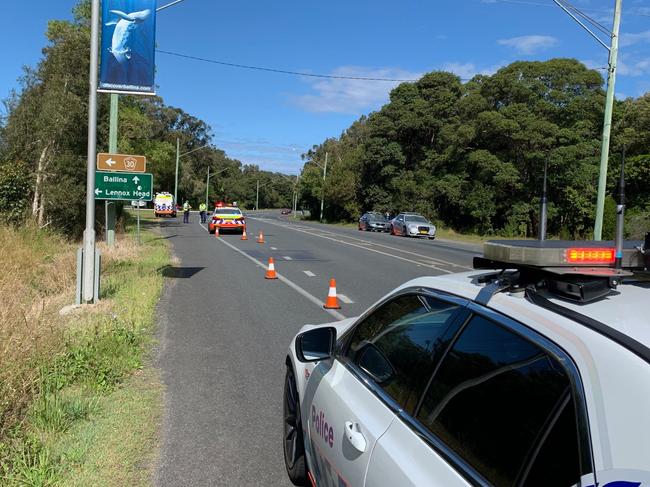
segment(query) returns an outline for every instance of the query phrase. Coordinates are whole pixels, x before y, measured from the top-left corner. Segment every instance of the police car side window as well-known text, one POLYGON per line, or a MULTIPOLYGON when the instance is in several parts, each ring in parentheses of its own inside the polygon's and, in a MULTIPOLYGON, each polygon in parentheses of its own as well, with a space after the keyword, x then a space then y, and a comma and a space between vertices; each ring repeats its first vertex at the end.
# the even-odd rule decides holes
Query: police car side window
POLYGON ((426 296, 412 294, 401 296, 381 306, 356 327, 353 333, 347 353, 348 358, 369 375, 389 395, 407 411, 413 412, 426 385, 427 378, 433 370, 436 353, 443 348, 443 340, 459 306, 432 299, 426 296))
POLYGON ((558 361, 536 345, 505 328, 479 316, 475 316, 467 325, 441 363, 426 392, 416 417, 419 421, 491 483, 497 486, 570 486, 579 482, 580 474, 576 420, 569 377, 558 361))

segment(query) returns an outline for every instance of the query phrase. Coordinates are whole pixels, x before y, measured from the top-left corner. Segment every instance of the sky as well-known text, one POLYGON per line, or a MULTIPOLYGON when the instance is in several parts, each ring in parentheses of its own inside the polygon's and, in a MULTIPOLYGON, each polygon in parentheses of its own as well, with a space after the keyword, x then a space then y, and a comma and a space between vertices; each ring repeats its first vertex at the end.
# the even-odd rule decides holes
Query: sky
MULTIPOLYGON (((315 74, 411 80, 433 70, 451 70, 466 80, 478 73, 489 74, 516 60, 544 60, 555 57, 574 57, 601 71, 607 63, 607 51, 550 0, 330 0, 318 2, 311 0, 272 2, 265 0, 186 0, 157 14, 157 49, 211 60, 315 74)), ((212 128, 214 144, 232 157, 268 170, 298 174, 302 165, 299 155, 329 137, 338 137, 355 119, 378 109, 387 102, 389 92, 398 82, 347 80, 309 77, 241 69, 158 53, 156 57, 158 94, 167 102, 207 122, 212 128)), ((5 21, 0 32, 2 67, 0 71, 0 99, 18 87, 23 66, 34 66, 41 56, 48 19, 69 19, 76 0, 31 0, 27 2, 1 0, 0 15, 5 21)), ((650 90, 650 0, 624 0, 616 93, 618 98, 637 97, 650 90)), ((614 0, 573 0, 573 4, 610 29, 614 0)), ((158 0, 160 6, 172 0, 158 0)))

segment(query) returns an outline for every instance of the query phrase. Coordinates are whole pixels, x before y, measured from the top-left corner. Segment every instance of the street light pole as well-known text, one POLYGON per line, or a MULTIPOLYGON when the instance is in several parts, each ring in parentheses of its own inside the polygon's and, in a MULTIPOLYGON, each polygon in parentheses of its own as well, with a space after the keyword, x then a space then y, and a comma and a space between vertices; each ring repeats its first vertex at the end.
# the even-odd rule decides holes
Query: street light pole
POLYGON ((95 172, 97 116, 98 57, 99 49, 99 16, 100 4, 99 0, 92 0, 91 21, 91 35, 89 81, 88 128, 87 153, 86 224, 83 237, 83 247, 84 251, 82 269, 82 302, 89 303, 94 301, 95 272, 99 272, 95 267, 95 180, 96 176, 95 172))
POLYGON ((619 39, 619 35, 622 6, 622 0, 615 0, 614 16, 612 32, 584 14, 564 0, 552 0, 598 42, 609 51, 608 64, 607 88, 601 147, 599 175, 594 232, 594 240, 601 240, 603 223, 608 161, 609 153, 613 107, 615 95, 615 86, 619 39), (595 25, 600 31, 609 35, 610 41, 609 46, 598 37, 578 16, 595 25))
POLYGON ((594 240, 601 240, 604 214, 604 208, 607 177, 613 107, 615 94, 615 85, 619 38, 620 21, 621 17, 622 0, 616 0, 615 5, 613 28, 611 40, 611 45, 609 53, 607 89, 601 150, 600 167, 596 209, 596 217, 594 231, 594 240))
POLYGON ((320 221, 322 224, 323 220, 324 207, 325 187, 325 183, 327 171, 328 157, 328 152, 326 152, 325 163, 323 169, 323 183, 321 199, 320 214, 320 221))
POLYGON ((256 211, 259 210, 259 179, 257 179, 256 199, 255 209, 256 211))
POLYGON ((206 207, 208 206, 209 190, 210 172, 210 166, 208 166, 207 178, 206 183, 206 197, 205 201, 206 207))
POLYGON ((177 195, 178 183, 179 162, 180 158, 180 141, 178 137, 177 136, 176 153, 176 158, 175 175, 174 198, 174 205, 178 205, 177 195))

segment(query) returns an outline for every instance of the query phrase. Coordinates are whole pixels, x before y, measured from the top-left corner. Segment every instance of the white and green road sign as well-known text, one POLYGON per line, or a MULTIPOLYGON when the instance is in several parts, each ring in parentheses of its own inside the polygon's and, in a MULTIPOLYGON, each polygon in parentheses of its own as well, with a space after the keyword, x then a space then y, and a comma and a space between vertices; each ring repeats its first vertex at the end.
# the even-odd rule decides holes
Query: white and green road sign
POLYGON ((96 199, 101 200, 134 200, 151 201, 153 198, 153 175, 148 173, 109 172, 103 171, 96 171, 95 192, 96 199))

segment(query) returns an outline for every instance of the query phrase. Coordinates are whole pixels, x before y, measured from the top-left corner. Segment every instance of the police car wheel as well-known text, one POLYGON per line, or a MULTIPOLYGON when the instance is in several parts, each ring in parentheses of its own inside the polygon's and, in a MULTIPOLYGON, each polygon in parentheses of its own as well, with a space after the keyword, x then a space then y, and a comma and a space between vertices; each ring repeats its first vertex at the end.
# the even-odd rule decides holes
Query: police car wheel
POLYGON ((283 411, 284 412, 283 445, 285 464, 288 476, 294 485, 306 485, 307 478, 305 464, 305 457, 303 436, 300 412, 300 404, 294 374, 292 369, 289 365, 286 372, 284 392, 283 411))

